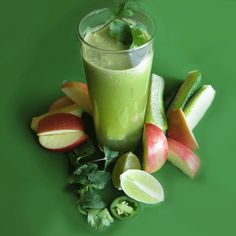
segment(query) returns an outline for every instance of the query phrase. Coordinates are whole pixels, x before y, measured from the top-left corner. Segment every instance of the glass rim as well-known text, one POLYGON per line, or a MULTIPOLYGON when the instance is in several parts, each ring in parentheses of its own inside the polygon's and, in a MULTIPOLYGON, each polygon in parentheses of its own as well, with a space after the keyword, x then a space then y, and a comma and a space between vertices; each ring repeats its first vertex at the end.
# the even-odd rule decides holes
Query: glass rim
POLYGON ((82 22, 95 13, 98 13, 107 10, 109 10, 109 8, 101 8, 103 9, 98 9, 91 12, 84 16, 80 21, 78 29, 79 32, 78 33, 79 39, 88 46, 96 50, 101 51, 108 53, 115 54, 130 53, 146 47, 148 45, 152 43, 155 35, 156 31, 155 23, 152 17, 148 16, 144 11, 136 10, 133 11, 136 12, 142 15, 148 19, 151 23, 153 27, 153 32, 150 36, 150 40, 149 38, 148 41, 142 45, 135 48, 132 48, 120 50, 113 50, 100 48, 93 45, 89 43, 85 40, 84 39, 81 32, 80 31, 80 26, 82 22))

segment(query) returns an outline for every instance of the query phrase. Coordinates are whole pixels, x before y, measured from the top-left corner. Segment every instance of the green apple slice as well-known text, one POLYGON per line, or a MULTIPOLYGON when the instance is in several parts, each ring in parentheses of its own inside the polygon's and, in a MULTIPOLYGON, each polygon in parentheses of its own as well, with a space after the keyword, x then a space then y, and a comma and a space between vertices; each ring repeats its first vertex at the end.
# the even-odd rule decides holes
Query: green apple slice
POLYGON ((145 122, 146 123, 151 123, 157 126, 164 132, 167 130, 167 122, 165 114, 163 97, 164 89, 164 79, 156 74, 152 74, 150 87, 148 100, 146 109, 145 122))
POLYGON ((201 75, 200 71, 196 70, 194 71, 188 72, 186 80, 183 83, 178 90, 176 95, 173 100, 168 109, 168 112, 172 110, 177 110, 181 108, 183 108, 187 101, 197 89, 199 86, 201 79, 201 75))
POLYGON ((216 91, 215 91, 211 85, 204 85, 191 97, 185 106, 183 110, 189 127, 192 131, 194 129, 201 119, 202 119, 206 112, 208 110, 214 99, 216 91))

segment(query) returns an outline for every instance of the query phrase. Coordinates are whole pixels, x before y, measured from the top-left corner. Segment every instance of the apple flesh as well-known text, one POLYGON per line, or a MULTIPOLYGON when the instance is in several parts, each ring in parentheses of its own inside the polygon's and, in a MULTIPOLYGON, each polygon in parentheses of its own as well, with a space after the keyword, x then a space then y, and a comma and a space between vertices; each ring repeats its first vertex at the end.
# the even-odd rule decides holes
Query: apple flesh
POLYGON ((63 84, 61 89, 71 100, 77 104, 82 108, 88 113, 91 115, 92 115, 92 108, 91 103, 89 98, 88 89, 86 84, 81 82, 67 82, 63 84))
POLYGON ((171 110, 168 114, 167 119, 168 117, 168 129, 167 136, 181 143, 187 147, 192 150, 194 150, 198 148, 198 144, 190 128, 189 127, 182 109, 179 109, 175 110, 171 110))
POLYGON ((194 178, 196 175, 199 169, 200 165, 200 160, 198 156, 191 151, 193 150, 191 150, 182 144, 170 138, 167 138, 168 142, 168 160, 174 165, 178 168, 189 177, 194 178))
POLYGON ((85 142, 88 138, 88 136, 82 131, 77 131, 75 132, 70 132, 57 134, 41 135, 39 137, 39 141, 42 146, 49 150, 59 152, 66 152, 70 151, 74 149, 78 146, 85 142))
POLYGON ((42 135, 57 134, 71 132, 83 131, 83 123, 81 118, 76 116, 72 114, 64 113, 57 113, 45 117, 39 121, 38 126, 37 133, 39 136, 42 135))
POLYGON ((167 159, 168 155, 168 145, 167 140, 165 135, 161 129, 155 125, 150 123, 145 123, 144 125, 143 138, 143 146, 144 150, 143 165, 144 170, 149 173, 153 173, 159 170, 165 163, 167 159))
POLYGON ((66 96, 62 96, 64 97, 61 97, 52 103, 50 107, 49 106, 49 111, 54 111, 61 108, 74 104, 74 103, 71 99, 66 96))
POLYGON ((67 113, 75 115, 79 117, 83 116, 82 115, 83 110, 82 109, 79 105, 75 104, 74 104, 58 109, 48 112, 36 117, 33 117, 31 123, 31 128, 35 131, 37 131, 38 128, 38 124, 40 120, 47 116, 58 113, 67 113))

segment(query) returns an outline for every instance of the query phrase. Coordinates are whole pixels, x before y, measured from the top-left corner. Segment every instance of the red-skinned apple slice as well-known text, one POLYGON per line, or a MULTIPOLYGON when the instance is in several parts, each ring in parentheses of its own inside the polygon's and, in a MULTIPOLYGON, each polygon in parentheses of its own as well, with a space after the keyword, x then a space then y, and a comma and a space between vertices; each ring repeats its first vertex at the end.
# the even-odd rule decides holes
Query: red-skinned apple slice
POLYGON ((59 152, 66 152, 70 151, 74 149, 78 146, 80 145, 88 139, 88 136, 82 131, 75 131, 77 132, 73 132, 57 134, 43 135, 39 136, 39 141, 42 146, 52 151, 59 152))
POLYGON ((170 138, 167 138, 168 142, 168 160, 174 165, 187 175, 192 178, 194 178, 200 166, 200 161, 199 157, 195 154, 188 148, 182 144, 170 138))
POLYGON ((38 126, 37 133, 39 136, 42 135, 56 134, 72 132, 83 131, 83 123, 81 118, 76 116, 72 114, 64 113, 57 113, 45 117, 39 121, 38 126))
POLYGON ((58 109, 48 112, 36 117, 33 117, 32 121, 31 122, 31 128, 35 131, 37 131, 38 123, 40 120, 47 116, 58 113, 67 113, 75 115, 79 117, 83 116, 82 115, 82 110, 79 105, 75 104, 74 104, 72 105, 71 105, 58 109))
POLYGON ((74 104, 74 103, 71 99, 66 96, 64 96, 57 99, 57 100, 53 102, 49 108, 49 111, 54 111, 61 108, 74 104))
POLYGON ((143 140, 144 149, 143 166, 144 170, 149 173, 153 173, 157 171, 163 166, 167 159, 168 155, 168 147, 167 140, 165 135, 161 129, 155 125, 150 123, 146 123, 145 125, 144 123, 143 140))
POLYGON ((92 115, 92 108, 91 103, 89 97, 88 91, 87 84, 80 82, 67 82, 63 84, 61 89, 68 97, 82 108, 88 113, 91 115, 92 115))
POLYGON ((188 125, 184 114, 181 108, 176 110, 173 110, 169 111, 167 118, 168 118, 168 129, 167 136, 181 143, 187 147, 192 150, 194 150, 198 148, 198 145, 196 140, 191 130, 188 125))

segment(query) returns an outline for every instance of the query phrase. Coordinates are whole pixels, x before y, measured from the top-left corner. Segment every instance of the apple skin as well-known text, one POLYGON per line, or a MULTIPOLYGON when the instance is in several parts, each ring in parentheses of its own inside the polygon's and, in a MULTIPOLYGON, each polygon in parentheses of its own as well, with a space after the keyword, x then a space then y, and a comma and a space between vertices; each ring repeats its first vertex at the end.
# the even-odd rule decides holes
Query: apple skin
POLYGON ((166 137, 164 133, 160 128, 153 124, 149 123, 145 123, 144 125, 143 138, 144 158, 143 156, 143 168, 146 172, 151 173, 153 173, 159 170, 165 163, 167 159, 168 155, 168 145, 166 137))
POLYGON ((61 108, 74 104, 74 103, 71 99, 66 96, 64 96, 57 99, 57 100, 53 102, 49 108, 49 112, 52 111, 54 111, 61 108))
POLYGON ((55 133, 72 132, 81 130, 82 131, 84 130, 83 123, 81 118, 76 116, 72 114, 64 113, 57 113, 45 117, 39 121, 37 130, 37 134, 40 135, 46 135, 55 133))
POLYGON ((193 150, 197 149, 199 147, 197 142, 190 128, 189 127, 182 109, 178 109, 176 110, 171 110, 168 114, 167 119, 168 117, 168 128, 167 137, 171 138, 181 143, 190 149, 193 150))
POLYGON ((62 153, 71 151, 86 141, 87 141, 88 137, 85 133, 81 131, 77 131, 76 133, 65 133, 59 134, 45 135, 39 136, 39 143, 45 148, 51 151, 58 152, 62 153), (74 136, 71 138, 72 134, 74 136), (68 140, 69 138, 69 142, 68 140), (59 141, 59 145, 58 143, 59 141))
POLYGON ((67 113, 75 115, 79 117, 83 116, 82 115, 83 110, 82 109, 79 105, 75 104, 74 104, 61 108, 48 112, 36 117, 33 117, 31 123, 31 128, 35 131, 37 131, 39 121, 45 117, 53 114, 60 113, 67 113))
POLYGON ((196 175, 199 169, 200 165, 200 161, 199 157, 188 148, 182 144, 170 138, 167 138, 168 142, 168 160, 174 165, 187 175, 192 178, 194 178, 196 175))
POLYGON ((92 108, 88 92, 88 89, 87 84, 80 82, 67 82, 63 84, 61 88, 62 92, 63 92, 74 102, 84 109, 84 111, 92 115, 92 108))

